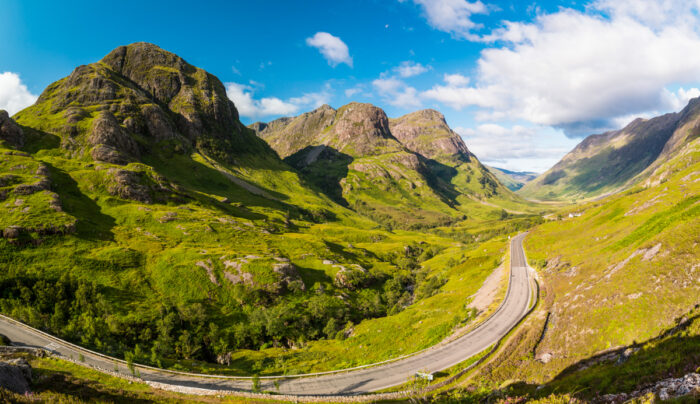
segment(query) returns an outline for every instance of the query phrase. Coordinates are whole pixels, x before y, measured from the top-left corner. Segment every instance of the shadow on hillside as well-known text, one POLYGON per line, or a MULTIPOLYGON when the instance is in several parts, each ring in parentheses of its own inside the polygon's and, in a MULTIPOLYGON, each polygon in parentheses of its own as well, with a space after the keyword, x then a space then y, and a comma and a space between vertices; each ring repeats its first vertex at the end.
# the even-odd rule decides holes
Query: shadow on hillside
POLYGON ((601 353, 577 362, 564 369, 543 387, 537 390, 538 385, 530 385, 523 382, 510 386, 516 391, 529 393, 541 397, 554 393, 575 392, 583 398, 590 398, 600 395, 634 391, 669 377, 681 377, 687 373, 696 371, 700 358, 700 335, 687 335, 682 332, 692 326, 696 330, 700 319, 700 313, 686 319, 677 319, 676 326, 655 337, 644 342, 601 353))
POLYGON ((285 158, 284 161, 299 171, 302 175, 303 180, 310 186, 319 190, 337 203, 345 207, 349 205, 347 201, 343 196, 340 181, 348 176, 348 167, 353 161, 353 157, 326 145, 319 145, 317 146, 308 146, 285 158))
POLYGON ((674 131, 670 130, 657 136, 648 136, 640 141, 629 143, 617 148, 612 148, 606 153, 602 153, 582 159, 574 167, 574 172, 580 167, 585 170, 571 179, 571 183, 579 189, 587 193, 592 193, 606 187, 622 185, 643 171, 659 157, 667 141, 674 131))
POLYGON ((45 161, 41 161, 49 170, 51 179, 54 185, 54 190, 59 196, 62 208, 67 213, 78 219, 76 225, 76 236, 83 239, 92 240, 114 241, 114 235, 112 230, 115 225, 115 219, 108 215, 103 214, 99 205, 80 190, 76 181, 66 172, 56 167, 45 161))
MULTIPOLYGON (((263 207, 289 212, 291 218, 301 218, 304 214, 299 208, 284 201, 290 198, 286 195, 272 190, 257 183, 250 183, 239 178, 231 179, 226 173, 194 160, 188 156, 174 154, 167 159, 161 156, 154 158, 144 159, 144 163, 150 165, 158 172, 180 187, 183 193, 207 207, 218 210, 230 215, 255 220, 267 217, 251 210, 250 207, 263 207)), ((278 165, 279 171, 291 171, 284 169, 284 165, 278 162, 270 161, 271 165, 259 168, 269 171, 278 165)))
POLYGON ((28 126, 20 125, 22 127, 25 137, 25 145, 22 150, 31 154, 33 154, 41 150, 48 149, 55 149, 60 147, 61 140, 59 136, 46 132, 32 128, 28 126))
POLYGON ((71 399, 88 402, 95 402, 93 401, 116 403, 154 403, 149 399, 142 399, 134 397, 134 393, 130 393, 117 387, 108 387, 96 381, 84 379, 76 378, 68 372, 52 370, 49 374, 39 369, 38 373, 42 376, 35 379, 31 389, 37 394, 59 392, 71 399))

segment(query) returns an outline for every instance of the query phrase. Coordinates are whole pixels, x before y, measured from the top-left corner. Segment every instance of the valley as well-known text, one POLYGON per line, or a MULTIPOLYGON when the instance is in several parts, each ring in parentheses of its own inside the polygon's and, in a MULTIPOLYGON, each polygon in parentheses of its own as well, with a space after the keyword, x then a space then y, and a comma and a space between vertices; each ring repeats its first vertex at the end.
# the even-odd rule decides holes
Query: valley
MULTIPOLYGON (((700 346, 697 314, 700 303, 699 135, 696 97, 682 111, 634 121, 622 129, 586 137, 547 172, 514 171, 483 164, 437 109, 422 109, 391 119, 380 106, 352 101, 335 109, 326 103, 302 114, 244 125, 223 81, 154 44, 139 42, 116 48, 97 62, 76 67, 70 75, 49 85, 33 104, 12 115, 0 110, 0 325, 2 345, 39 347, 54 353, 52 358, 10 349, 52 378, 64 366, 76 383, 93 383, 161 401, 193 399, 164 392, 189 387, 217 402, 219 394, 274 401, 274 395, 322 396, 331 401, 358 395, 364 400, 407 399, 424 396, 436 402, 598 400, 603 394, 629 395, 663 379, 698 372, 700 346)), ((68 393, 42 386, 44 398, 68 393)))

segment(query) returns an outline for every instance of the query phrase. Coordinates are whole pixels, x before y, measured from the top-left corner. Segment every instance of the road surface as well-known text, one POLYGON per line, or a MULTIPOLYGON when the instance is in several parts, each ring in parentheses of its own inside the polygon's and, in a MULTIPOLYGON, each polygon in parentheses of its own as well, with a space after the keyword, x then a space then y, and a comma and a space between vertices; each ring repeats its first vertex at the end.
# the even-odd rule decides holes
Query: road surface
MULTIPOLYGON (((415 355, 389 363, 352 371, 317 376, 282 379, 277 380, 279 389, 274 384, 274 379, 260 378, 260 388, 264 391, 277 391, 282 394, 309 395, 343 395, 369 393, 405 383, 418 371, 435 372, 449 368, 484 350, 505 336, 520 320, 528 310, 531 292, 529 274, 522 246, 523 233, 511 239, 511 271, 510 288, 500 309, 479 326, 463 336, 452 341, 421 352, 415 355)), ((80 358, 87 364, 107 370, 114 370, 116 361, 108 357, 93 354, 73 345, 0 317, 0 334, 6 335, 14 344, 44 348, 65 357, 80 358)), ((152 368, 140 367, 139 372, 143 380, 182 386, 218 390, 251 390, 252 382, 250 378, 217 378, 173 373, 152 368)), ((119 373, 129 374, 125 365, 118 364, 119 373)))

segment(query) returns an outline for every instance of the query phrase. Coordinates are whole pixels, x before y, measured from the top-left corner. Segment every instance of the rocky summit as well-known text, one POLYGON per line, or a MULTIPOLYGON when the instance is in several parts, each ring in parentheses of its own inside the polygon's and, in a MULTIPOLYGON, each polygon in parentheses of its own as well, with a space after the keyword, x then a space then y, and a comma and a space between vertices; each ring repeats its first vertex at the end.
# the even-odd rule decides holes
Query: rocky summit
POLYGON ((461 137, 448 126, 443 115, 435 110, 428 109, 418 111, 390 120, 390 129, 392 134, 409 149, 430 159, 449 162, 469 162, 474 156, 470 153, 461 137))
POLYGON ((469 151, 460 136, 448 126, 442 114, 433 110, 423 110, 395 119, 389 119, 383 110, 371 104, 351 103, 336 110, 326 105, 298 116, 281 118, 268 123, 257 122, 249 126, 271 145, 288 163, 302 172, 306 178, 335 200, 374 219, 396 226, 411 226, 450 222, 470 211, 474 199, 500 197, 511 200, 515 199, 469 151))
POLYGON ((216 77, 189 64, 184 59, 147 42, 118 47, 98 62, 76 68, 69 76, 50 85, 41 95, 36 103, 15 116, 17 123, 34 128, 34 136, 45 137, 49 134, 59 136, 61 148, 75 155, 89 155, 96 160, 119 164, 139 160, 140 155, 162 149, 185 153, 195 149, 216 157, 232 161, 237 154, 263 154, 269 151, 266 144, 258 139, 240 123, 236 108, 226 95, 224 86, 216 77))

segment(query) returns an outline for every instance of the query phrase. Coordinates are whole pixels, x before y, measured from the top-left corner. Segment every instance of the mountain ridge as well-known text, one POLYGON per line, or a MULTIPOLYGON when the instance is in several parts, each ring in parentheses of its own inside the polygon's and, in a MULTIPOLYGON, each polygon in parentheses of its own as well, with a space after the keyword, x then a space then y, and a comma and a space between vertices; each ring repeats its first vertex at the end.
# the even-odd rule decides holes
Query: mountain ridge
POLYGON ((542 200, 560 200, 596 197, 624 190, 647 177, 654 168, 660 166, 677 150, 699 135, 698 123, 700 119, 700 103, 697 98, 692 100, 679 112, 666 114, 649 119, 637 118, 621 129, 588 136, 551 168, 532 181, 526 184, 518 193, 524 197, 542 200))

